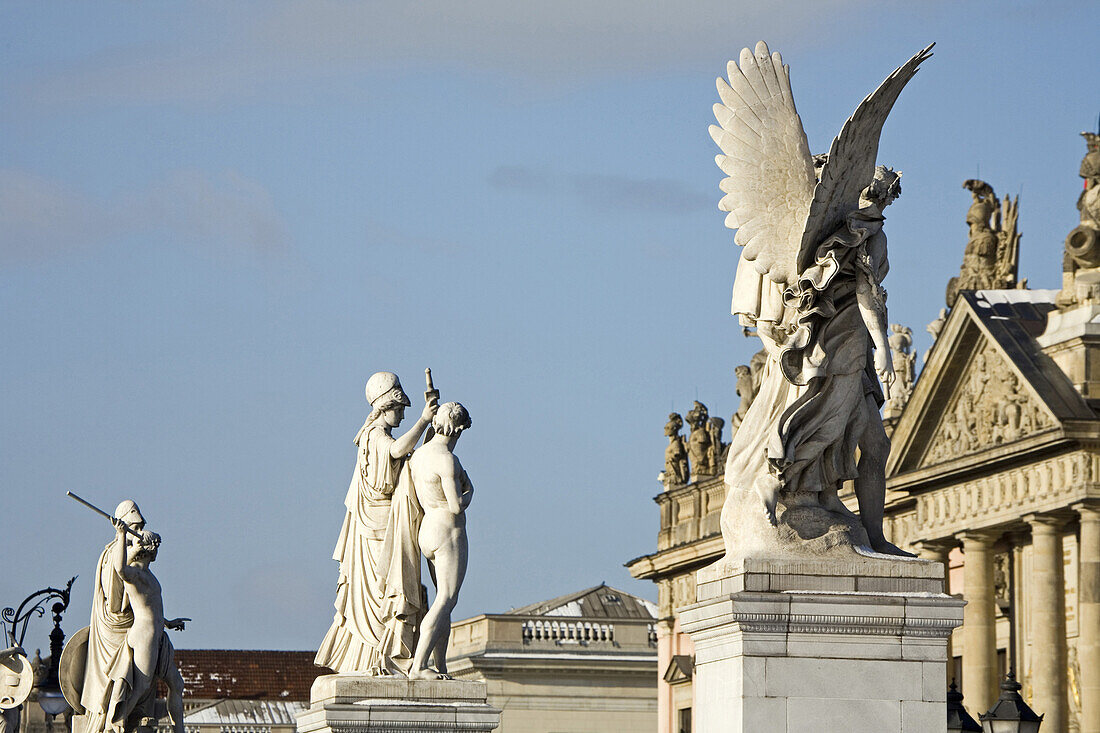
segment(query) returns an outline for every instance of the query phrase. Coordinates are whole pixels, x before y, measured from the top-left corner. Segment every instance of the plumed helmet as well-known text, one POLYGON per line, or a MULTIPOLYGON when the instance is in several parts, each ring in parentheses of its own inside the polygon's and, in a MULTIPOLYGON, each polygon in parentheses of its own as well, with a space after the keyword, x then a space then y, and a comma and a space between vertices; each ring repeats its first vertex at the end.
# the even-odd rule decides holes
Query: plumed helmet
POLYGON ((404 392, 396 374, 384 371, 373 374, 366 383, 365 392, 367 401, 375 408, 384 409, 399 405, 410 406, 411 402, 404 392))
POLYGON ((131 527, 138 525, 144 526, 145 521, 137 505, 133 500, 128 499, 121 502, 116 508, 114 515, 115 519, 120 519, 126 522, 131 527))

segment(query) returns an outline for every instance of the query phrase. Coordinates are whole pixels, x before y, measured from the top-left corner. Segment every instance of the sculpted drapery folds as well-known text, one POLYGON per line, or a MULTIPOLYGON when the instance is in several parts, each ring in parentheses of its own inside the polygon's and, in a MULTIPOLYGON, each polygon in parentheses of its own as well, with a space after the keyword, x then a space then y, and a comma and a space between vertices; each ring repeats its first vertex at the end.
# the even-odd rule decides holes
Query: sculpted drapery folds
POLYGON ((437 410, 438 393, 426 392, 423 414, 409 431, 396 439, 391 433, 403 420, 405 407, 411 404, 395 374, 381 371, 368 379, 365 396, 373 409, 355 439, 357 458, 354 472, 345 500, 346 514, 332 557, 340 563, 334 619, 316 655, 315 663, 340 673, 363 672, 374 674, 407 673, 415 649, 417 620, 423 611, 419 579, 419 556, 416 543, 418 508, 411 502, 407 459, 437 410), (387 593, 387 576, 395 586, 408 589, 407 593, 387 593))
POLYGON ((900 174, 874 163, 882 124, 904 86, 931 52, 929 47, 912 57, 861 103, 825 156, 811 156, 790 88, 789 68, 761 42, 754 51, 742 50, 739 64, 729 63, 729 81, 718 79, 721 103, 714 106, 719 126, 711 126, 711 135, 722 150, 716 161, 726 174, 720 205, 742 251, 735 279, 732 310, 746 327, 755 327, 768 355, 759 389, 734 436, 726 461, 727 500, 721 517, 727 557, 736 556, 756 532, 740 514, 753 497, 782 542, 827 549, 836 544, 868 545, 881 552, 901 553, 883 537, 884 463, 890 446, 877 411, 883 400, 879 379, 888 384, 893 379, 882 281, 888 268, 882 211, 900 194, 900 174), (857 520, 836 496, 842 482, 854 478, 861 517, 857 520))
POLYGON ((73 723, 74 733, 102 733, 106 731, 133 731, 139 727, 156 726, 154 707, 157 680, 164 681, 168 690, 168 711, 173 731, 183 732, 183 681, 174 663, 174 651, 165 629, 182 630, 187 619, 164 619, 160 583, 148 567, 155 560, 160 543, 160 537, 144 529, 146 521, 132 499, 119 504, 114 514, 116 537, 101 553, 96 570, 90 626, 72 635, 61 661, 62 686, 77 715, 73 723))

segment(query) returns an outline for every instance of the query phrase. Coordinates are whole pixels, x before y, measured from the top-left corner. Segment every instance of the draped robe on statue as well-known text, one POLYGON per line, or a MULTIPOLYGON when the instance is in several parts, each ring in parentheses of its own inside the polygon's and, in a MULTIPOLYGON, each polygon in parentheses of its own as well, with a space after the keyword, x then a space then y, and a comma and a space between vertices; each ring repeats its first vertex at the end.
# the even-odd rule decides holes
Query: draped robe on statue
POLYGON ((814 260, 800 275, 796 286, 787 288, 758 273, 751 262, 741 259, 735 279, 732 310, 745 326, 756 326, 759 321, 770 321, 786 330, 782 343, 777 344, 778 358, 770 349, 759 392, 735 434, 727 456, 725 481, 731 492, 751 491, 756 481, 771 475, 781 480, 783 492, 818 492, 838 489, 843 481, 856 477, 855 449, 867 418, 864 406, 868 393, 881 405, 884 400, 873 367, 870 336, 856 301, 857 278, 866 277, 878 287, 888 268, 881 212, 863 208, 848 215, 845 223, 816 249, 814 260))
POLYGON ((390 452, 395 438, 378 422, 364 426, 355 440, 358 447, 356 468, 345 501, 347 511, 333 556, 340 564, 334 620, 317 653, 315 663, 341 673, 407 671, 415 648, 417 623, 422 607, 420 595, 420 558, 416 537, 419 527, 419 506, 412 491, 407 457, 393 458, 390 452))
MULTIPOLYGON (((96 572, 86 660, 80 701, 86 712, 74 721, 74 733, 100 733, 113 728, 132 727, 115 718, 131 693, 133 686, 133 649, 127 641, 127 636, 134 622, 134 614, 130 606, 123 581, 112 565, 117 539, 107 545, 100 557, 96 572), (112 612, 105 587, 107 583, 116 585, 113 589, 122 600, 119 612, 112 612)), ((162 633, 154 675, 163 679, 174 665, 174 650, 166 633, 162 633)), ((152 715, 152 704, 157 686, 152 684, 132 716, 138 718, 152 715)))

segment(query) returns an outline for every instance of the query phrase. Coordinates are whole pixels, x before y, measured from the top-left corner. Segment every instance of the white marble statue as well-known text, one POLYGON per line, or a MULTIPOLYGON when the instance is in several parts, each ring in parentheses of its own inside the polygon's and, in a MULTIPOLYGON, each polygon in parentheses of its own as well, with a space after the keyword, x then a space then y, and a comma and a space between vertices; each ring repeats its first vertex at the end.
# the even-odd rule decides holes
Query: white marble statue
POLYGON ((434 435, 426 444, 415 451, 410 461, 415 498, 423 512, 417 536, 420 551, 427 560, 436 590, 435 598, 422 620, 410 676, 424 679, 447 678, 446 655, 452 614, 467 569, 468 547, 465 512, 473 496, 473 485, 453 451, 460 436, 472 424, 468 411, 458 402, 449 402, 441 405, 432 423, 434 435))
POLYGON ((716 160, 723 172, 721 210, 729 212, 726 220, 742 250, 735 279, 732 311, 745 327, 755 327, 768 354, 760 387, 729 447, 724 475, 728 490, 721 523, 728 558, 744 551, 750 535, 796 550, 826 550, 837 544, 869 545, 878 552, 902 553, 883 536, 884 464, 890 447, 878 411, 884 397, 879 384, 893 381, 882 280, 888 270, 882 212, 900 193, 900 173, 875 164, 881 127, 901 91, 930 53, 931 45, 911 58, 860 104, 832 144, 827 156, 812 156, 792 95, 788 67, 762 42, 728 65, 729 81, 717 80, 721 103, 713 107, 719 124, 709 130, 722 151, 716 160), (860 513, 858 521, 836 496, 843 482, 854 478, 860 513), (757 525, 761 520, 778 529, 770 531, 757 525))
POLYGON ((157 679, 163 681, 168 689, 167 707, 172 729, 177 733, 183 733, 183 680, 174 662, 174 651, 165 629, 182 630, 188 618, 164 619, 161 585, 148 567, 156 558, 160 542, 160 536, 145 529, 145 520, 135 502, 126 499, 117 507, 112 518, 117 534, 101 553, 96 571, 90 627, 79 631, 71 637, 61 660, 62 687, 68 697, 70 690, 78 699, 68 699, 78 716, 74 718, 74 733, 128 733, 140 729, 155 729, 157 724, 154 709, 157 679), (69 660, 83 660, 83 664, 70 665, 69 660))
POLYGON ((0 733, 19 733, 22 706, 29 696, 34 683, 34 671, 23 649, 17 644, 0 651, 0 733))
POLYGON ((392 433, 403 421, 405 408, 411 405, 396 374, 381 371, 371 376, 364 389, 372 410, 356 437, 357 461, 345 502, 347 511, 333 556, 340 564, 334 618, 315 658, 315 663, 339 673, 364 673, 376 675, 407 674, 415 651, 417 625, 423 612, 419 578, 420 559, 416 539, 416 510, 410 499, 408 457, 438 411, 438 392, 431 387, 430 372, 423 411, 413 426, 397 438, 392 433), (387 581, 396 591, 387 593, 387 581))

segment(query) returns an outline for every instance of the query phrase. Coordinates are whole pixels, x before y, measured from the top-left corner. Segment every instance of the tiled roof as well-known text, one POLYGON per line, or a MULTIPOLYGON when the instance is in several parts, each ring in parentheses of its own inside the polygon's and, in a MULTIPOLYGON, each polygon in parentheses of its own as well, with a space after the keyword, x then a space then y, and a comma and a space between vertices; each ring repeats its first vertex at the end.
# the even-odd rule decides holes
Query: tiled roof
POLYGON ((960 293, 1007 355, 1021 371, 1058 420, 1079 419, 1095 419, 1095 414, 1065 374, 1042 349, 1036 339, 1046 327, 1048 314, 1055 309, 1056 290, 1002 290, 966 292, 960 293))
POLYGON ((313 665, 314 651, 230 650, 208 649, 204 650, 175 649, 175 659, 185 683, 185 700, 236 699, 265 700, 308 701, 311 685, 316 677, 330 671, 313 665))
POLYGON ((510 615, 530 615, 563 616, 591 618, 615 618, 656 619, 657 606, 650 601, 610 587, 604 584, 545 601, 506 611, 510 615))
POLYGON ((224 727, 239 726, 294 726, 296 722, 296 715, 308 707, 307 703, 300 701, 245 700, 223 700, 216 703, 204 706, 185 715, 184 726, 209 725, 219 725, 224 727))

